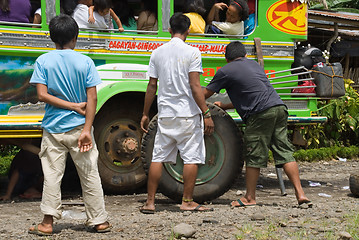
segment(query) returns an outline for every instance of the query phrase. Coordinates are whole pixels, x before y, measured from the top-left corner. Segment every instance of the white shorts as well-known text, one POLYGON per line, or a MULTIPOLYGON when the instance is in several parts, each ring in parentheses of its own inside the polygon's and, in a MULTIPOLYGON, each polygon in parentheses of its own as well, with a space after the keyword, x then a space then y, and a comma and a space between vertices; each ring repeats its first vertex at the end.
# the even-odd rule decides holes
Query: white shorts
POLYGON ((205 164, 205 149, 203 123, 201 115, 197 115, 192 117, 163 117, 158 119, 158 125, 153 152, 152 162, 163 162, 176 163, 177 153, 179 152, 184 164, 205 164))

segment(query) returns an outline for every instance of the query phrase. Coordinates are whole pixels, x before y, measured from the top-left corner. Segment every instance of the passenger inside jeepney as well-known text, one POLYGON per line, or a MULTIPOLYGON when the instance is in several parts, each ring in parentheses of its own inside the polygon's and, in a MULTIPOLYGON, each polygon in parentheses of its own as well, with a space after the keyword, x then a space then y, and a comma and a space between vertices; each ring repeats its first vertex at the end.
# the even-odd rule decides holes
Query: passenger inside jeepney
POLYGON ((157 0, 142 0, 141 3, 141 10, 138 16, 137 25, 137 30, 152 31, 157 31, 158 29, 158 22, 157 17, 158 19, 157 12, 157 0))
POLYGON ((206 11, 204 7, 204 3, 203 0, 187 0, 185 6, 185 11, 184 15, 185 15, 189 18, 191 22, 190 28, 190 33, 199 33, 204 34, 206 25, 206 23, 203 17, 206 11))
MULTIPOLYGON (((137 30, 137 24, 133 9, 129 6, 129 4, 127 0, 117 0, 113 2, 113 9, 116 14, 120 19, 124 30, 137 30)), ((115 29, 117 25, 114 22, 114 24, 115 29)))
POLYGON ((104 23, 102 28, 104 28, 113 29, 114 27, 113 21, 115 22, 119 31, 123 33, 124 29, 121 22, 119 18, 112 9, 111 6, 112 5, 111 0, 93 0, 93 6, 89 6, 89 15, 88 22, 93 25, 96 21, 104 23), (94 17, 97 12, 97 20, 94 17))
POLYGON ((13 22, 28 23, 30 22, 31 12, 31 4, 29 0, 1 0, 0 3, 0 21, 13 22))
POLYGON ((244 21, 248 18, 249 14, 249 8, 247 2, 244 0, 231 0, 229 5, 223 2, 215 3, 208 14, 207 19, 208 28, 207 33, 213 33, 218 34, 222 33, 230 35, 244 35, 244 21), (224 22, 220 20, 220 11, 226 11, 226 18, 224 22))

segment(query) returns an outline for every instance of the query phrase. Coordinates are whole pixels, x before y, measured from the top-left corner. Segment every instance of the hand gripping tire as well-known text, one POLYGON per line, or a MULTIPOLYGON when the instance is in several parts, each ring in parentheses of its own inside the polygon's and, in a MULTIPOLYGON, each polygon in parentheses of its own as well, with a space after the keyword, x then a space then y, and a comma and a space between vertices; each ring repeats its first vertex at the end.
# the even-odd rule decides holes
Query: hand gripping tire
MULTIPOLYGON (((206 161, 205 165, 199 165, 195 188, 193 197, 195 201, 202 202, 214 199, 224 194, 231 186, 241 171, 243 166, 242 148, 243 146, 241 133, 232 118, 224 111, 220 108, 212 104, 208 104, 215 126, 214 133, 210 136, 205 136, 206 154, 206 161)), ((159 187, 160 191, 168 197, 178 202, 181 201, 183 190, 183 178, 182 174, 183 168, 183 164, 178 154, 176 165, 164 163, 164 169, 160 180, 159 187)), ((148 128, 148 133, 144 134, 142 141, 141 152, 141 157, 147 173, 152 159, 152 154, 155 136, 157 131, 157 114, 151 121, 148 128)))

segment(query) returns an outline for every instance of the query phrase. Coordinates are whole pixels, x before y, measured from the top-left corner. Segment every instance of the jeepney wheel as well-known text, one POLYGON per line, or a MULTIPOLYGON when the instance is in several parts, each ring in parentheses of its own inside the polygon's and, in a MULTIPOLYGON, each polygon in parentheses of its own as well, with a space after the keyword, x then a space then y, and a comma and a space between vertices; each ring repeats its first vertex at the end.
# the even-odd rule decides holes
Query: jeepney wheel
POLYGON ((119 193, 134 190, 144 185, 147 179, 140 156, 140 151, 142 132, 139 124, 140 120, 139 116, 140 110, 128 106, 127 111, 122 111, 114 108, 106 109, 98 114, 94 123, 96 143, 99 151, 99 155, 98 166, 103 188, 106 192, 115 193, 119 193), (131 110, 136 111, 131 113, 131 110))
POLYGON ((359 174, 351 174, 350 178, 349 179, 349 186, 352 193, 354 195, 357 197, 359 197, 359 174))
MULTIPOLYGON (((208 104, 215 126, 214 133, 210 136, 205 136, 206 154, 206 161, 204 165, 199 165, 197 179, 193 197, 195 201, 202 202, 214 199, 224 194, 231 186, 241 171, 243 167, 242 146, 243 148, 242 136, 238 128, 232 118, 224 111, 218 107, 212 104, 208 104)), ((182 200, 183 186, 183 164, 178 153, 176 164, 165 164, 160 181, 159 186, 160 191, 168 197, 178 202, 182 200)), ((157 115, 151 121, 149 125, 148 132, 144 135, 141 148, 142 150, 141 158, 144 163, 144 168, 148 171, 151 162, 155 136, 157 131, 157 115)))

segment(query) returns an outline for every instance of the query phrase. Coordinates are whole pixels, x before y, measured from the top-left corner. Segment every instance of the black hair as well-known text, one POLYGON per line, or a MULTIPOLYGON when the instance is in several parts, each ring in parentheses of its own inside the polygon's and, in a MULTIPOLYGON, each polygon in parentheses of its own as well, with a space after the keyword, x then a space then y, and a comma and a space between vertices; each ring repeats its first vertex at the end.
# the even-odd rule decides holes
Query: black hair
POLYGON ((200 14, 202 16, 204 16, 206 9, 204 8, 204 4, 203 0, 187 0, 186 2, 186 6, 185 11, 188 12, 194 12, 200 14))
POLYGON ((142 1, 144 8, 143 10, 148 11, 156 15, 157 18, 158 5, 158 1, 156 0, 142 0, 142 1))
POLYGON ((0 0, 0 9, 5 13, 10 12, 9 1, 10 0, 0 0))
POLYGON ((179 33, 180 34, 184 34, 189 28, 191 23, 189 18, 186 16, 182 14, 184 13, 177 12, 172 15, 170 19, 170 26, 173 34, 179 33))
POLYGON ((225 58, 230 61, 232 61, 240 57, 245 57, 246 53, 245 47, 244 46, 241 42, 237 41, 232 41, 234 42, 229 43, 226 48, 225 54, 225 58))
POLYGON ((94 10, 97 11, 108 9, 112 7, 112 5, 111 0, 93 0, 93 2, 94 10))
POLYGON ((246 20, 249 16, 249 8, 247 2, 244 0, 231 0, 229 4, 235 6, 239 13, 239 14, 241 21, 242 21, 246 20))
POLYGON ((73 39, 76 37, 77 38, 79 32, 79 28, 76 22, 71 16, 63 14, 59 14, 61 15, 55 17, 50 21, 49 26, 50 37, 53 42, 59 44, 61 48, 68 43, 73 39))
POLYGON ((113 10, 120 19, 121 23, 125 26, 130 27, 130 21, 131 19, 135 20, 134 13, 133 9, 130 7, 127 0, 117 0, 113 2, 113 10))
POLYGON ((78 0, 61 0, 60 3, 60 5, 62 12, 63 13, 71 16, 73 13, 78 3, 78 0))

